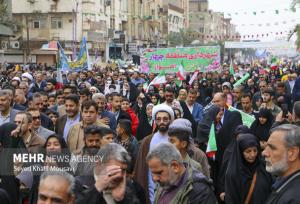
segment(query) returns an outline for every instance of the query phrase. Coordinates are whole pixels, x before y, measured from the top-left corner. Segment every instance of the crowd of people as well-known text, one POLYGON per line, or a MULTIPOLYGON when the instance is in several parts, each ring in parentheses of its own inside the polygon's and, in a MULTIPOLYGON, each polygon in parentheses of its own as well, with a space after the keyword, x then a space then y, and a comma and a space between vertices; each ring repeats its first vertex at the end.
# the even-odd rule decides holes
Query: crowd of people
POLYGON ((57 70, 52 68, 45 69, 41 66, 33 68, 27 67, 23 69, 15 66, 1 67, 0 92, 0 203, 7 204, 61 203, 66 204, 121 203, 140 204, 211 204, 222 203, 231 204, 300 203, 300 196, 298 188, 300 184, 300 94, 300 64, 288 62, 276 68, 265 70, 265 65, 240 64, 236 73, 241 72, 240 76, 230 74, 229 65, 224 64, 218 72, 199 72, 193 81, 193 73, 187 74, 186 79, 177 83, 176 74, 166 74, 166 83, 150 84, 157 75, 153 73, 141 73, 137 70, 129 67, 125 69, 117 66, 95 67, 91 70, 62 73, 63 85, 57 79, 57 70), (43 155, 44 160, 29 162, 14 158, 19 153, 34 155, 43 155), (207 155, 208 143, 212 136, 212 126, 217 149, 212 157, 207 155), (253 117, 251 124, 246 124, 243 114, 253 117), (250 76, 242 83, 237 83, 247 72, 250 76))

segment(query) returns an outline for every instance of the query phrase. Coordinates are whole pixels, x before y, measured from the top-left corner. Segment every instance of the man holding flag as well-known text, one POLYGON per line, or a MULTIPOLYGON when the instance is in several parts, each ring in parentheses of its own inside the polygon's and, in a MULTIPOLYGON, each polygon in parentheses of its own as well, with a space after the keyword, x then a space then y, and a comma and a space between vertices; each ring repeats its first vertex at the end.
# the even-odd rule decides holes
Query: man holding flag
MULTIPOLYGON (((211 128, 210 135, 210 140, 207 151, 208 155, 215 155, 214 164, 212 167, 212 177, 214 181, 215 186, 217 189, 217 184, 223 159, 223 155, 227 147, 231 142, 234 138, 234 131, 238 125, 243 125, 241 114, 236 111, 229 111, 226 102, 226 95, 218 91, 214 96, 212 100, 212 103, 220 108, 220 111, 223 112, 220 121, 216 124, 215 128, 211 128), (213 136, 215 136, 216 147, 215 149, 213 136), (213 129, 215 129, 215 135, 213 129)), ((214 122, 216 120, 213 120, 213 124, 214 122)))

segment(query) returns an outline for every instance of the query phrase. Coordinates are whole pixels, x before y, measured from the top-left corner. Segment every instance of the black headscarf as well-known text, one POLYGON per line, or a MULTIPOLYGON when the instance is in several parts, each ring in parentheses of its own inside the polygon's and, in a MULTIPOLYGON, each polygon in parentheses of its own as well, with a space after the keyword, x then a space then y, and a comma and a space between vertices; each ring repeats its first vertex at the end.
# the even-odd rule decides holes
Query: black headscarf
POLYGON ((230 144, 229 144, 224 152, 223 157, 222 164, 219 175, 218 182, 218 186, 217 190, 219 191, 219 194, 225 191, 224 189, 225 181, 225 177, 226 171, 228 167, 228 164, 230 160, 232 153, 233 153, 236 146, 237 138, 240 134, 246 134, 250 133, 250 129, 246 126, 244 125, 240 125, 238 126, 237 126, 234 132, 234 137, 230 144))
POLYGON ((254 135, 250 134, 242 134, 238 139, 233 153, 230 159, 225 178, 225 199, 226 203, 235 204, 242 204, 245 200, 250 189, 251 183, 255 172, 257 172, 257 177, 253 193, 249 203, 261 204, 264 203, 271 190, 272 181, 272 177, 266 172, 264 163, 260 158, 259 143, 258 139, 254 135), (256 159, 254 163, 250 163, 245 160, 243 155, 243 151, 250 147, 257 147, 258 153, 256 159))
POLYGON ((251 126, 251 133, 259 139, 259 141, 267 141, 269 137, 269 132, 272 126, 274 118, 270 110, 268 109, 262 108, 264 109, 260 109, 259 113, 257 114, 256 119, 251 126), (267 119, 266 123, 262 125, 259 121, 260 116, 267 119))

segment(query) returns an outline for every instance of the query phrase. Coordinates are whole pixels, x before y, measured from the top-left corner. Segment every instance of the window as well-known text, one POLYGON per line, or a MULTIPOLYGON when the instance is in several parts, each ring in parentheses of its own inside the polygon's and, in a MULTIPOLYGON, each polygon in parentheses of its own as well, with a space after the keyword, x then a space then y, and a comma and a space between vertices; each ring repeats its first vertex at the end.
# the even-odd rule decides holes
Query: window
POLYGON ((61 18, 52 18, 51 21, 51 28, 54 29, 59 29, 63 28, 63 23, 61 18))
POLYGON ((39 29, 40 27, 40 21, 36 20, 34 20, 33 23, 33 29, 39 29))

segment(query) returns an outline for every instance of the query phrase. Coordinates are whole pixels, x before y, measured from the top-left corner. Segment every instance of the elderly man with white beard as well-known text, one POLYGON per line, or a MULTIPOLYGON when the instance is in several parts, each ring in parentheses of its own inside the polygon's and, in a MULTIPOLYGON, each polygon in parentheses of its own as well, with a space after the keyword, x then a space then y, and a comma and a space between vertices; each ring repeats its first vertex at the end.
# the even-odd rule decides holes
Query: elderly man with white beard
POLYGON ((286 124, 271 129, 271 134, 267 142, 267 146, 263 152, 263 156, 265 156, 266 162, 266 170, 277 177, 276 182, 272 185, 273 190, 266 203, 269 204, 275 204, 288 203, 293 204, 300 203, 300 196, 299 192, 300 180, 300 127, 294 125, 286 124))

